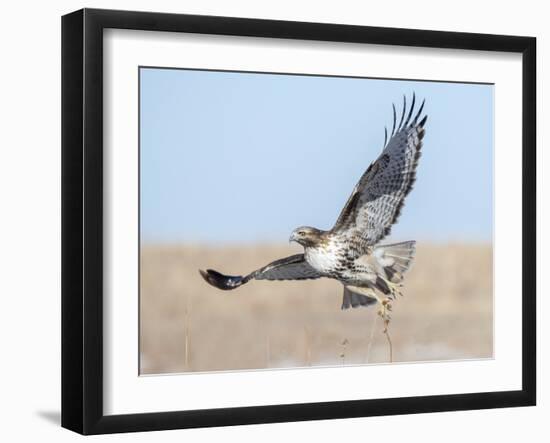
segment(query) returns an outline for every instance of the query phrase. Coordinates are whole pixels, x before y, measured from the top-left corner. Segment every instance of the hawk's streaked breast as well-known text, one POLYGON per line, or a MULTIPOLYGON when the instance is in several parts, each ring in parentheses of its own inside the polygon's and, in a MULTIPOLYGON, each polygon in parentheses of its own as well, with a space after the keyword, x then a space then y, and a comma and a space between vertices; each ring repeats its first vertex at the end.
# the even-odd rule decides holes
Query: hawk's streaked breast
POLYGON ((304 253, 306 260, 314 269, 323 274, 333 276, 341 267, 342 263, 343 245, 334 238, 329 237, 326 241, 320 242, 318 245, 310 247, 306 247, 304 253))

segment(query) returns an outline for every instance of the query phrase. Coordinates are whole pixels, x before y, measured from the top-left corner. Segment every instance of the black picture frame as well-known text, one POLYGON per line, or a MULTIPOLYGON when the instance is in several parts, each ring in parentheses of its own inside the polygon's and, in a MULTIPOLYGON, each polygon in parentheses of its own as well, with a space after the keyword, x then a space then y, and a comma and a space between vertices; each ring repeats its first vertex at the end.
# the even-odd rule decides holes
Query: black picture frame
POLYGON ((207 16, 83 9, 64 16, 62 20, 62 426, 83 434, 93 434, 324 419, 524 406, 535 405, 536 399, 536 38, 526 37, 416 30, 207 16), (509 52, 522 54, 523 75, 522 120, 523 245, 522 270, 522 390, 510 391, 314 403, 118 415, 103 415, 103 297, 103 146, 103 30, 108 28, 211 34, 374 44, 509 52))

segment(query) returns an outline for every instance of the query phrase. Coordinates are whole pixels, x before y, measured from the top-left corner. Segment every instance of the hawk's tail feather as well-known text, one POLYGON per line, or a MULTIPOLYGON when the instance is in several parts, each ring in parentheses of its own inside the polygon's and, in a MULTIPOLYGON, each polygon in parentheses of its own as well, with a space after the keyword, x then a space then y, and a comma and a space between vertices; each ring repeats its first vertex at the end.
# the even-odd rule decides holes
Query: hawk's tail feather
POLYGON ((244 284, 248 281, 248 278, 241 276, 228 276, 211 269, 205 270, 207 271, 199 270, 199 271, 204 280, 213 286, 223 290, 230 290, 235 289, 244 284))
POLYGON ((416 241, 406 241, 393 244, 381 245, 375 248, 374 255, 378 263, 382 268, 388 281, 392 283, 398 283, 402 282, 405 273, 410 267, 414 258, 416 250, 416 241))
POLYGON ((351 290, 348 287, 344 286, 344 292, 342 304, 340 309, 345 310, 350 308, 364 307, 376 304, 378 300, 373 296, 358 293, 351 290))

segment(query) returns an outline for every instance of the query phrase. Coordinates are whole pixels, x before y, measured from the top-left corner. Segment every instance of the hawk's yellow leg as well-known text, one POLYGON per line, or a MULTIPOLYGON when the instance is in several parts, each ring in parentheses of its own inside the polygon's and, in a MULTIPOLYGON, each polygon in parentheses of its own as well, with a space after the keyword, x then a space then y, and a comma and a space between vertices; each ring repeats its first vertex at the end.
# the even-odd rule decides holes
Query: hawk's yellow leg
POLYGON ((388 286, 391 292, 389 296, 391 299, 395 300, 395 299, 397 295, 402 296, 401 288, 403 287, 403 283, 394 283, 387 280, 385 280, 386 285, 388 286))

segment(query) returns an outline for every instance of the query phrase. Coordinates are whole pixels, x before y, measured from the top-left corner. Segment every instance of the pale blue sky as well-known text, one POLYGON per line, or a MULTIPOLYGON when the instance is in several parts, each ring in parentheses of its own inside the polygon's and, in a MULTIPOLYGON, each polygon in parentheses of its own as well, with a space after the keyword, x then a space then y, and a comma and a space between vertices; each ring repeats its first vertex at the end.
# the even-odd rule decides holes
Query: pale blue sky
POLYGON ((415 187, 408 197, 398 224, 393 229, 392 238, 438 241, 492 241, 493 86, 489 85, 221 72, 142 68, 140 72, 141 210, 141 237, 144 242, 205 243, 286 242, 292 229, 301 225, 310 225, 323 229, 331 228, 360 175, 380 153, 384 138, 384 126, 392 127, 392 101, 400 109, 403 93, 409 100, 414 90, 418 99, 426 98, 427 127, 415 187))

